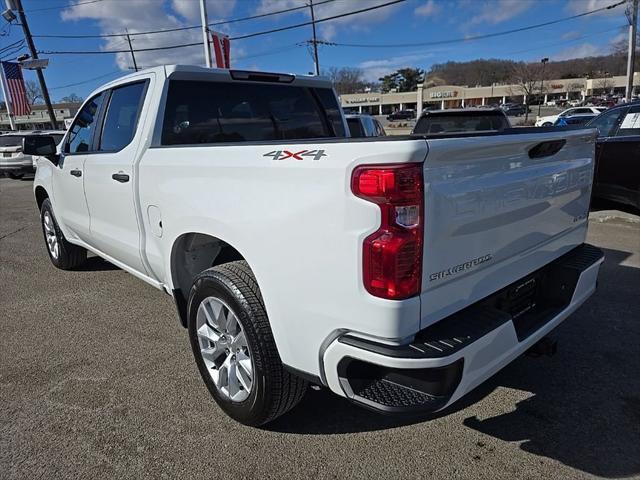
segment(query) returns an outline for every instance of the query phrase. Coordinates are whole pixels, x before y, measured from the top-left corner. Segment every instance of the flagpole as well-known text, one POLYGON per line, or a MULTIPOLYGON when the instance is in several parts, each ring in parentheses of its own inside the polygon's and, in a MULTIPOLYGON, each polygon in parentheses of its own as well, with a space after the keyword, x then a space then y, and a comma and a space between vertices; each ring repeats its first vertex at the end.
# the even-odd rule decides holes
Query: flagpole
POLYGON ((3 61, 0 64, 0 83, 7 110, 11 130, 14 131, 16 130, 16 127, 12 109, 11 102, 7 93, 7 83, 4 70, 3 61))

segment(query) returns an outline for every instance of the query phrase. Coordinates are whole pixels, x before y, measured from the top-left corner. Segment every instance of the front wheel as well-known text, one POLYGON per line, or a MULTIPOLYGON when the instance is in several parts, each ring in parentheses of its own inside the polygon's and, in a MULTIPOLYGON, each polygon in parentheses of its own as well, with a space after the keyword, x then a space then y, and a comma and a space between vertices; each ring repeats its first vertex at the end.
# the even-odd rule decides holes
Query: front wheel
POLYGON ((86 249, 72 244, 66 240, 56 221, 49 198, 46 198, 42 204, 41 209, 41 220, 44 237, 51 262, 58 268, 65 270, 69 270, 78 267, 86 260, 87 254, 86 249))
POLYGON ((544 127, 548 127, 553 126, 553 123, 549 122, 546 122, 541 125, 544 127))
POLYGON ((188 328, 190 341, 198 369, 209 391, 222 410, 234 419, 246 425, 257 426, 270 422, 295 406, 303 397, 307 387, 306 381, 291 374, 284 368, 278 353, 260 291, 254 276, 247 263, 243 261, 235 261, 208 269, 196 276, 189 295, 188 308, 188 328))

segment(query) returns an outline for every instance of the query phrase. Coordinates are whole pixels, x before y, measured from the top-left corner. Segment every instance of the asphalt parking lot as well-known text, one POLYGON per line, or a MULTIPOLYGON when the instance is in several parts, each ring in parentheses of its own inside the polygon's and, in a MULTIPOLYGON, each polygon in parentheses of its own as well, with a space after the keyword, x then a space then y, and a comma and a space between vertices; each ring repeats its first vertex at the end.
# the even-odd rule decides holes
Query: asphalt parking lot
POLYGON ((169 297, 98 258, 91 258, 81 271, 58 271, 49 263, 29 182, 1 179, 0 186, 0 478, 303 478, 547 478, 640 477, 640 217, 607 210, 592 214, 588 241, 605 249, 606 260, 600 274, 599 291, 558 330, 559 352, 552 358, 521 357, 444 414, 429 420, 381 416, 356 407, 325 391, 310 390, 300 406, 263 430, 241 426, 226 417, 210 397, 195 367, 185 331, 180 326, 169 297))

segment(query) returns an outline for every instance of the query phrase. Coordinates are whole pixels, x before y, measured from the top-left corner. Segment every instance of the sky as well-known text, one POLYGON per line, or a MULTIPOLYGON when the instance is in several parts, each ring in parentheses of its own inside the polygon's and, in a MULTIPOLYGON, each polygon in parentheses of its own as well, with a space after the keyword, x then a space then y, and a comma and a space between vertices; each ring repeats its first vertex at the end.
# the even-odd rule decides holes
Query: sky
MULTIPOLYGON (((620 0, 407 0, 396 4, 317 24, 318 39, 327 42, 359 46, 319 45, 320 70, 332 67, 359 67, 368 80, 374 81, 383 75, 404 67, 418 67, 428 70, 433 63, 489 58, 536 61, 543 57, 558 60, 610 53, 612 43, 626 36, 625 5, 599 13, 517 33, 476 40, 475 36, 506 31, 551 21, 593 10, 616 3, 620 0), (432 44, 446 40, 460 40, 453 43, 432 44)), ((45 35, 95 35, 133 33, 200 25, 199 0, 21 0, 38 52, 95 51, 121 50, 128 48, 127 38, 121 35, 105 38, 50 38, 45 35)), ((305 42, 312 38, 311 25, 231 42, 231 68, 307 74, 314 70, 312 55, 305 42)), ((131 72, 132 62, 130 53, 61 54, 43 53, 39 56, 50 60, 45 76, 53 101, 73 93, 85 98, 101 84, 131 72)), ((207 0, 209 23, 220 22, 302 6, 309 0, 207 0)), ((310 21, 310 12, 307 7, 290 12, 251 20, 222 24, 211 28, 234 37, 310 21)), ((174 63, 204 65, 204 51, 201 45, 154 52, 137 52, 137 65, 144 67, 174 63)), ((202 30, 195 28, 190 30, 132 36, 133 49, 202 42, 202 30)), ((392 0, 314 0, 316 20, 387 3, 392 0)), ((8 61, 27 51, 26 47, 5 49, 10 45, 24 38, 21 27, 7 24, 0 16, 0 57, 8 61)), ((26 79, 35 79, 33 72, 25 71, 26 79)))

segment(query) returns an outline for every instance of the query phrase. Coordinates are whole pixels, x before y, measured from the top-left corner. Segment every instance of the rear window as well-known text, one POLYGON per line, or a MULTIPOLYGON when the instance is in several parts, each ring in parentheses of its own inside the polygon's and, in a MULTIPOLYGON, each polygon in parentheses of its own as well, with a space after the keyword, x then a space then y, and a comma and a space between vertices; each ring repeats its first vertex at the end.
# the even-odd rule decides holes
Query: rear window
POLYGON ((0 136, 0 147, 4 147, 21 146, 22 142, 23 136, 11 135, 7 136, 0 136))
POLYGON ((357 118, 347 118, 347 122, 349 129, 351 137, 357 138, 364 137, 365 133, 362 127, 361 121, 357 118))
POLYGON ((427 115, 420 118, 415 127, 413 133, 418 134, 433 134, 460 133, 482 131, 500 131, 510 127, 503 115, 499 114, 487 114, 483 112, 482 114, 445 114, 427 115))
POLYGON ((201 81, 181 81, 175 80, 170 82, 161 139, 163 145, 176 145, 231 142, 240 142, 341 137, 345 136, 340 110, 332 90, 284 85, 248 83, 220 83, 201 81))

